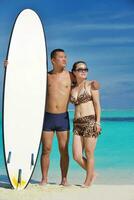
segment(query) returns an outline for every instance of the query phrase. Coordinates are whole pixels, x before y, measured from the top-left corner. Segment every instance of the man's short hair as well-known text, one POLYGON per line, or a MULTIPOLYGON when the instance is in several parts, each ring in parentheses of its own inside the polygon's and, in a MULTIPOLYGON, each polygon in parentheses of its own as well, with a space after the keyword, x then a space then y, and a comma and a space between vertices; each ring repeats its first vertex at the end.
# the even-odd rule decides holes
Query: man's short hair
POLYGON ((55 57, 57 52, 66 52, 62 49, 54 49, 51 53, 50 58, 51 56, 51 59, 55 57))

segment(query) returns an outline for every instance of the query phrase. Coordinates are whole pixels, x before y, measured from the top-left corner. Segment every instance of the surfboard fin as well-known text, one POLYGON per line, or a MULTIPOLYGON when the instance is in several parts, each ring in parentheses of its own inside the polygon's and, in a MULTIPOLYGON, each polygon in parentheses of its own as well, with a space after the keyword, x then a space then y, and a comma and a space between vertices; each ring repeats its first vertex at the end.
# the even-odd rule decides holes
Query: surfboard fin
POLYGON ((10 150, 8 156, 7 160, 7 164, 9 164, 11 160, 11 152, 10 150))
POLYGON ((22 176, 22 169, 19 169, 18 174, 18 185, 21 184, 22 176))
POLYGON ((34 154, 32 152, 31 157, 31 166, 35 165, 34 164, 34 154))

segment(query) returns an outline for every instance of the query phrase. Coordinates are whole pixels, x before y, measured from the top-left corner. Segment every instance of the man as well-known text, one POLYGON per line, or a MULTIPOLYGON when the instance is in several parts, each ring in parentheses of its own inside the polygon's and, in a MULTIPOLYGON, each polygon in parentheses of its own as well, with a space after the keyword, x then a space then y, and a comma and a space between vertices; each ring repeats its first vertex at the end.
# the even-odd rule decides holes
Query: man
POLYGON ((60 49, 56 49, 51 52, 51 61, 53 66, 53 70, 48 73, 47 95, 46 104, 46 109, 43 127, 42 140, 42 150, 41 161, 42 179, 40 183, 42 185, 43 185, 47 184, 48 180, 48 172, 50 160, 50 154, 52 146, 52 142, 54 134, 55 131, 57 136, 58 140, 58 141, 60 156, 61 179, 61 185, 65 185, 64 186, 68 185, 67 179, 67 175, 69 163, 68 147, 69 137, 69 119, 68 112, 67 112, 70 94, 71 88, 71 78, 73 81, 73 75, 70 73, 65 69, 67 61, 67 59, 64 50, 60 49))

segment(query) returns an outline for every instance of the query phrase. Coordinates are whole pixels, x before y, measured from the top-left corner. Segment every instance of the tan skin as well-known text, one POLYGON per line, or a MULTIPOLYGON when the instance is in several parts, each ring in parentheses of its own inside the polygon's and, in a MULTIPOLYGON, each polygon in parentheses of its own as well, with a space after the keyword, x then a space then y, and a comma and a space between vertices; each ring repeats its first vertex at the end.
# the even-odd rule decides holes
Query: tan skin
MULTIPOLYGON (((64 52, 57 52, 55 57, 51 60, 53 66, 53 70, 52 71, 48 73, 48 85, 47 92, 46 107, 46 111, 50 113, 63 113, 67 111, 71 89, 71 77, 68 71, 65 70, 67 60, 66 56, 64 52)), ((64 186, 68 185, 67 179, 67 175, 69 162, 68 149, 69 135, 69 131, 62 131, 58 132, 58 130, 56 133, 58 141, 60 156, 61 177, 61 185, 65 185, 64 186)), ((42 149, 41 164, 42 174, 42 179, 40 184, 43 185, 47 183, 48 181, 48 172, 50 161, 50 154, 52 146, 52 142, 54 134, 53 130, 50 132, 44 131, 42 135, 42 142, 43 146, 42 149)))
MULTIPOLYGON (((53 65, 53 69, 52 71, 48 73, 47 93, 46 106, 46 112, 53 113, 64 113, 67 111, 69 100, 71 89, 71 81, 74 81, 75 79, 72 74, 68 72, 65 68, 66 66, 67 60, 66 56, 64 52, 57 52, 55 57, 51 59, 52 65, 53 65)), ((68 149, 69 135, 69 131, 62 131, 58 132, 57 130, 56 134, 57 136, 60 155, 61 178, 61 185, 65 185, 64 186, 68 185, 67 179, 67 175, 69 162, 68 149)), ((42 147, 41 164, 42 178, 40 184, 40 185, 44 185, 48 183, 48 172, 50 161, 50 155, 52 147, 52 144, 54 133, 53 131, 44 131, 42 135, 42 147)), ((8 62, 6 59, 4 62, 4 66, 7 67, 8 62)))
MULTIPOLYGON (((94 166, 94 151, 96 146, 97 138, 83 137, 78 135, 74 135, 73 144, 73 156, 76 161, 82 168, 86 170, 86 178, 84 182, 83 187, 87 187, 90 186, 93 181, 95 177, 94 166), (83 152, 85 149, 85 153, 86 157, 83 156, 83 152)), ((91 96, 92 94, 93 101, 89 101, 85 103, 75 106, 75 118, 78 118, 90 115, 96 115, 96 122, 99 123, 100 123, 100 112, 101 112, 99 96, 99 90, 93 90, 90 88, 91 84, 91 81, 89 81, 85 80, 87 76, 87 72, 82 71, 81 73, 77 71, 74 72, 76 78, 77 84, 75 88, 71 90, 71 95, 77 98, 78 94, 80 95, 80 93, 84 87, 85 82, 86 82, 86 86, 87 92, 88 90, 91 96)), ((80 68, 86 68, 86 65, 82 63, 79 63, 76 68, 76 70, 80 68)), ((100 132, 101 130, 100 125, 97 125, 97 132, 100 132)))

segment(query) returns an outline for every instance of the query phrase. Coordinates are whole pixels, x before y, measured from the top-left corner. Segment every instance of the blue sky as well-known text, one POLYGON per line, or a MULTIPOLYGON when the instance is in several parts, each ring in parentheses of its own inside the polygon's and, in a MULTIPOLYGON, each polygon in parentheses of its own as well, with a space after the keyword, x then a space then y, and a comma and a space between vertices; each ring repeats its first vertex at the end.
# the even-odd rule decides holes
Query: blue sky
MULTIPOLYGON (((6 56, 7 48, 12 27, 15 19, 19 12, 25 8, 32 8, 39 14, 45 27, 48 51, 48 57, 53 48, 63 48, 66 52, 68 59, 68 64, 67 66, 70 71, 74 62, 78 60, 83 60, 87 62, 89 69, 89 79, 97 79, 101 84, 101 100, 102 108, 107 109, 130 109, 134 108, 134 1, 132 0, 77 0, 70 0, 66 1, 60 0, 12 0, 9 4, 9 0, 1 0, 0 13, 0 63, 1 67, 6 56)), ((2 99, 2 88, 4 71, 2 67, 0 69, 0 103, 2 99)), ((51 64, 49 61, 49 69, 51 69, 51 64)))

